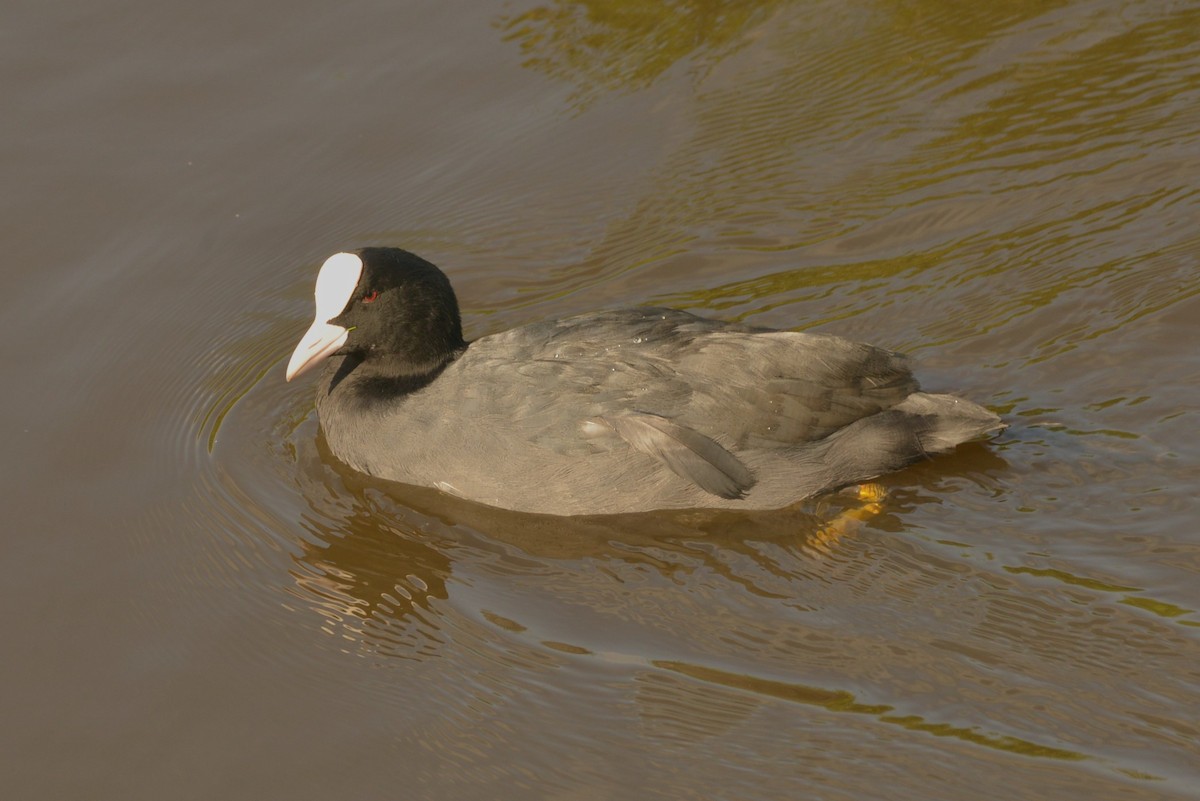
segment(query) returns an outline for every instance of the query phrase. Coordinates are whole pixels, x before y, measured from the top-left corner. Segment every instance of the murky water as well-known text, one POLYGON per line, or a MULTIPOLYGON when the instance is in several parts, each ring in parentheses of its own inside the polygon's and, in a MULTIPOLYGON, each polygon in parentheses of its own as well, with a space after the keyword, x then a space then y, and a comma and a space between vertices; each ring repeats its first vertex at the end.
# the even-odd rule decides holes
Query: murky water
POLYGON ((7 798, 852 799, 1200 797, 1200 443, 1200 6, 1169 2, 624 2, 163 4, 131 1, 13 6, 3 28, 3 303, 5 536, 2 769, 7 798), (1012 426, 998 439, 888 477, 889 498, 874 515, 839 496, 769 515, 679 514, 579 521, 514 515, 354 476, 329 457, 317 432, 311 382, 283 383, 283 362, 308 322, 314 269, 333 250, 365 244, 400 244, 442 264, 457 285, 470 337, 578 310, 653 302, 776 327, 819 329, 914 353, 926 388, 959 392, 999 410, 1012 426))

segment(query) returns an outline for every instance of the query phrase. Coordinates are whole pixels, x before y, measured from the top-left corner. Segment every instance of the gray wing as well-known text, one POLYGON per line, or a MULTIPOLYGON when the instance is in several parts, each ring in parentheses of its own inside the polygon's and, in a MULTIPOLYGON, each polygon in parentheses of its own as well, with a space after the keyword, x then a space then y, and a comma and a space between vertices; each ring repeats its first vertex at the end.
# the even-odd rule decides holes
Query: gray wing
POLYGON ((818 440, 858 420, 899 404, 919 388, 903 355, 832 336, 790 332, 766 332, 748 336, 720 332, 700 338, 679 361, 677 370, 692 382, 691 402, 678 418, 687 425, 720 420, 737 447, 775 447, 803 444, 818 440))
POLYGON ((635 413, 602 418, 626 441, 636 449, 660 460, 677 475, 690 481, 711 494, 728 499, 742 498, 755 482, 753 474, 739 459, 712 439, 657 415, 635 413))

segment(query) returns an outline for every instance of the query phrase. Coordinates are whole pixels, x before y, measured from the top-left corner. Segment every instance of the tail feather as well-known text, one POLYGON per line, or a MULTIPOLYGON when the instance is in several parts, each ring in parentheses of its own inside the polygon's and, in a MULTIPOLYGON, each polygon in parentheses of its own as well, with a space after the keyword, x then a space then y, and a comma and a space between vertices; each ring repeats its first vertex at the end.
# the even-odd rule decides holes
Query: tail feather
POLYGON ((924 418, 925 426, 919 426, 918 436, 925 451, 929 453, 946 452, 964 442, 980 439, 1005 427, 998 415, 973 402, 945 394, 930 394, 918 392, 911 395, 894 409, 914 417, 924 418))
POLYGON ((1005 427, 998 416, 975 403, 948 395, 917 392, 895 407, 860 420, 829 437, 824 460, 830 475, 830 486, 843 486, 864 481, 911 464, 930 454, 953 450, 959 444, 984 437, 1005 427))

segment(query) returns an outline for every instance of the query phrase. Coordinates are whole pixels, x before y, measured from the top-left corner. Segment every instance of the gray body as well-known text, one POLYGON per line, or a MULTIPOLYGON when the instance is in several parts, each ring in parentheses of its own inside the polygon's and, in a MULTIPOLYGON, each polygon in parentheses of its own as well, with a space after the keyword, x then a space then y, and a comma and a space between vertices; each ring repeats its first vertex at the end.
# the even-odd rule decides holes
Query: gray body
POLYGON ((632 309, 583 315, 519 328, 474 341, 428 384, 411 392, 390 395, 367 390, 387 377, 384 366, 342 355, 332 358, 318 392, 318 412, 331 452, 351 467, 382 479, 431 487, 483 503, 519 511, 569 515, 706 507, 765 509, 783 507, 813 495, 872 478, 1002 427, 998 417, 976 404, 955 397, 921 393, 902 355, 832 336, 768 330, 709 320, 671 309, 632 309))

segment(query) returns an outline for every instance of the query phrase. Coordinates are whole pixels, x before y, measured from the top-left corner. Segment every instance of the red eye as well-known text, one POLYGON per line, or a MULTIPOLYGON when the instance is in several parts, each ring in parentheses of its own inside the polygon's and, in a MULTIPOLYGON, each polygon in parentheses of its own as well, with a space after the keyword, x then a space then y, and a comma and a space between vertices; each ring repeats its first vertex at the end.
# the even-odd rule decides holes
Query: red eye
POLYGON ((379 293, 377 290, 369 293, 363 296, 361 300, 362 303, 370 303, 375 301, 379 297, 379 293))

